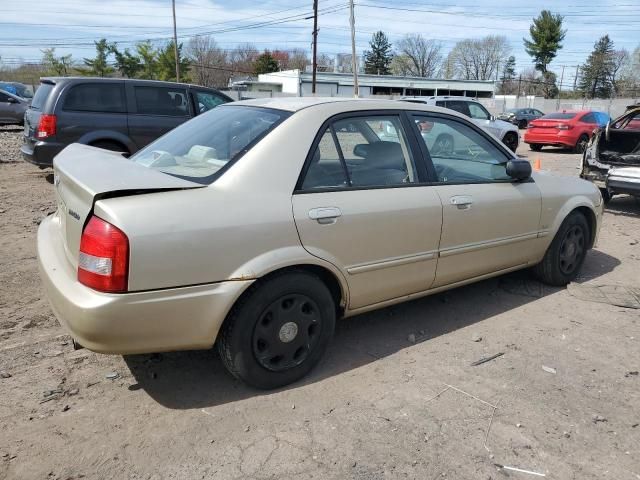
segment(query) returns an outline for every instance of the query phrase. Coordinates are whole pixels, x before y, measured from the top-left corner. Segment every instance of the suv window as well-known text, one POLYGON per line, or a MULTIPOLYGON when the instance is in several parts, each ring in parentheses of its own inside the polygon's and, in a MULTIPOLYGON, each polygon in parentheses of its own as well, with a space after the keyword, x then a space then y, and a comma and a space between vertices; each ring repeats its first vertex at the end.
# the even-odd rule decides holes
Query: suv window
POLYGON ((196 106, 198 113, 202 113, 206 111, 210 110, 223 103, 228 101, 218 95, 209 92, 201 91, 195 91, 196 106))
POLYGON ((149 86, 135 86, 134 91, 136 102, 136 109, 138 114, 172 116, 178 116, 183 117, 189 114, 186 89, 182 88, 161 87, 149 86))
POLYGON ((35 110, 42 110, 45 102, 51 91, 54 87, 54 85, 49 83, 41 83, 39 87, 36 91, 32 101, 30 107, 35 110))
POLYGON ((320 141, 313 154, 302 184, 302 189, 385 186, 400 185, 418 182, 416 168, 408 144, 407 138, 398 115, 384 115, 382 116, 359 116, 335 121, 323 134, 320 141))
POLYGON ((124 89, 124 85, 120 83, 115 84, 107 83, 87 83, 72 86, 66 95, 64 102, 63 110, 70 111, 105 112, 112 113, 126 113, 126 107, 124 89))
POLYGON ((471 118, 475 119, 488 120, 490 119, 490 115, 488 111, 481 105, 477 103, 468 102, 468 106, 471 118))
POLYGON ((446 107, 453 110, 458 112, 468 117, 472 116, 469 110, 469 102, 464 101, 452 100, 448 100, 446 103, 446 107))
POLYGON ((429 153, 437 175, 438 182, 445 183, 475 183, 512 180, 506 172, 506 164, 508 157, 497 147, 483 135, 463 123, 447 118, 414 115, 413 117, 429 153))

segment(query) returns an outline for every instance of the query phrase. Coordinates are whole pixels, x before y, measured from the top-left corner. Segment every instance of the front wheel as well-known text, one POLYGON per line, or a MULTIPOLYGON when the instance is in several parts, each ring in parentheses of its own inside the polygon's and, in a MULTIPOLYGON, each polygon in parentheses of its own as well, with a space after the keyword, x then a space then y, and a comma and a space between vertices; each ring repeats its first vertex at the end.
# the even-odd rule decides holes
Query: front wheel
POLYGON ((294 271, 281 274, 255 284, 239 301, 223 325, 218 344, 219 353, 225 366, 234 376, 255 387, 263 389, 273 389, 295 382, 306 375, 321 359, 333 334, 336 314, 335 303, 327 286, 315 275, 301 271, 294 271))
POLYGON ((576 278, 585 259, 590 239, 590 231, 588 223, 584 215, 579 212, 573 212, 564 220, 541 262, 533 268, 534 275, 544 283, 554 286, 565 286, 576 278))
POLYGON ((579 138, 574 148, 575 153, 584 153, 587 147, 589 140, 589 136, 585 134, 582 134, 579 138))
POLYGON ((539 144, 531 144, 529 145, 531 150, 534 151, 538 152, 542 150, 543 145, 539 144))
POLYGON ((503 138, 503 143, 513 152, 515 152, 517 148, 518 144, 518 134, 515 132, 507 132, 503 138))

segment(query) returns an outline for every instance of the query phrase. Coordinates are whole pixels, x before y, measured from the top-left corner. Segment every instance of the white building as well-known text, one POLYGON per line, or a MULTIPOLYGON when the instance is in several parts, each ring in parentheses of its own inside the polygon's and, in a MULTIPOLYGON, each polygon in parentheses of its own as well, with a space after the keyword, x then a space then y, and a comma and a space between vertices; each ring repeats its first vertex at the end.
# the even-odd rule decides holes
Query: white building
MULTIPOLYGON (((420 77, 410 77, 358 74, 360 98, 374 95, 415 96, 448 95, 465 96, 481 98, 493 98, 495 90, 495 82, 489 81, 428 79, 420 77)), ((312 96, 312 74, 293 70, 258 75, 258 82, 242 82, 248 90, 280 92, 298 96, 312 96)), ((321 96, 354 96, 354 80, 351 73, 318 72, 316 79, 316 95, 321 96)))

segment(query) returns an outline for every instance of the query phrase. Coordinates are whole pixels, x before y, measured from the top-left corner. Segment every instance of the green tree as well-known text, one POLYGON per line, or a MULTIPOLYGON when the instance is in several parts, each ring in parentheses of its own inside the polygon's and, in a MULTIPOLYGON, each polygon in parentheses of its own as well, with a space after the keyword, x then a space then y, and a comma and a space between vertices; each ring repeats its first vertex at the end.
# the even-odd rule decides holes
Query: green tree
POLYGON ((381 30, 372 35, 372 39, 369 43, 371 50, 365 51, 364 54, 364 69, 366 74, 388 75, 391 73, 392 51, 392 47, 387 37, 381 30))
POLYGON ((158 52, 148 40, 144 42, 141 42, 136 45, 136 51, 140 61, 140 69, 138 73, 138 78, 145 79, 157 79, 158 71, 158 52))
POLYGON ((131 53, 127 47, 124 51, 119 51, 115 43, 110 46, 110 52, 115 56, 115 68, 123 77, 130 78, 135 78, 142 68, 141 60, 139 56, 131 53))
POLYGON ((278 72, 278 63, 273 57, 268 50, 265 50, 264 53, 257 57, 254 67, 254 71, 256 75, 267 73, 278 72))
MULTIPOLYGON (((175 54, 174 41, 169 41, 164 48, 159 48, 157 55, 157 79, 165 81, 176 81, 175 60, 175 54)), ((178 46, 178 51, 180 78, 181 82, 188 82, 188 72, 190 64, 189 60, 186 55, 182 54, 183 45, 180 43, 178 46)))
POLYGON ((502 94, 513 94, 518 87, 514 84, 514 80, 516 76, 516 63, 515 56, 509 56, 503 68, 502 73, 500 80, 499 93, 502 94))
POLYGON ((556 57, 558 50, 562 48, 561 42, 565 39, 566 30, 562 30, 563 17, 560 15, 553 15, 549 10, 543 10, 537 18, 533 19, 533 23, 529 29, 531 40, 523 39, 526 52, 532 57, 536 69, 542 73, 547 72, 547 67, 552 60, 556 57))
POLYGON ((585 64, 581 68, 581 76, 579 84, 580 91, 588 98, 609 98, 613 90, 613 86, 611 78, 614 67, 614 45, 608 35, 603 35, 594 45, 594 49, 589 56, 585 64))
POLYGON ((108 57, 111 52, 111 46, 104 37, 98 41, 94 41, 96 49, 96 56, 92 59, 84 58, 84 64, 89 68, 84 71, 90 75, 102 77, 108 76, 110 74, 115 70, 108 64, 108 57))
POLYGON ((65 76, 69 75, 73 66, 72 55, 70 54, 64 56, 56 57, 55 52, 55 48, 50 48, 41 51, 43 54, 42 63, 45 69, 45 74, 50 75, 65 76))

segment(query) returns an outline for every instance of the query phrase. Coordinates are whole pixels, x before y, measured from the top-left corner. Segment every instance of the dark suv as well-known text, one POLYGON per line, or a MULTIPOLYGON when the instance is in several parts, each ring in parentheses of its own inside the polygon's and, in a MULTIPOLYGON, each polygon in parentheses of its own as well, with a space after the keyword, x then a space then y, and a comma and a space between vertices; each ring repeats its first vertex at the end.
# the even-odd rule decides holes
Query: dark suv
POLYGON ((132 154, 168 131, 195 116, 233 99, 217 91, 204 87, 168 82, 126 79, 82 78, 65 77, 61 78, 43 78, 25 115, 24 141, 21 150, 24 160, 44 168, 52 165, 53 159, 63 148, 72 143, 82 143, 106 149, 132 154))

